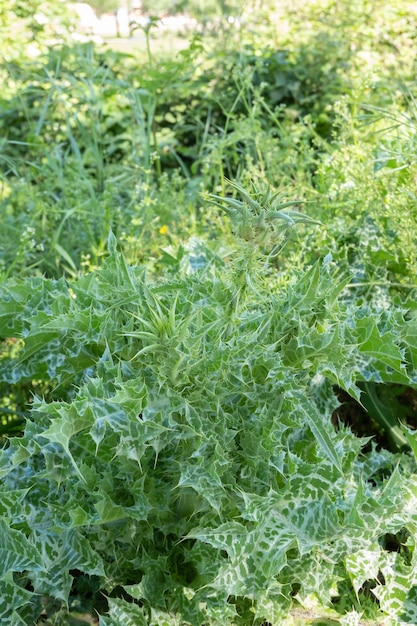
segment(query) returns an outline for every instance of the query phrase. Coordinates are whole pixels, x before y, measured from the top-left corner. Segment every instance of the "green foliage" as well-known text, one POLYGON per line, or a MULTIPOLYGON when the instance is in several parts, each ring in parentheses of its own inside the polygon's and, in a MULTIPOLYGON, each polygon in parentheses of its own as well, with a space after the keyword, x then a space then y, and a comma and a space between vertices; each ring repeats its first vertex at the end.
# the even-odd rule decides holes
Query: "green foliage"
MULTIPOLYGON (((91 624, 97 612, 101 624, 277 626, 324 624, 390 626, 416 623, 417 314, 416 309, 416 110, 412 48, 417 22, 411 4, 320 0, 316 2, 258 3, 238 7, 242 19, 213 21, 218 30, 202 26, 180 53, 167 56, 157 49, 159 19, 152 19, 142 33, 142 52, 121 53, 92 43, 77 43, 52 18, 60 3, 3 4, 3 89, 0 99, 1 154, 0 203, 3 219, 0 237, 0 438, 0 545, 0 624, 91 624), (9 28, 13 9, 17 9, 16 30, 9 28)), ((218 3, 219 13, 229 14, 230 3, 218 3)))
POLYGON ((100 15, 106 13, 115 12, 121 7, 121 3, 117 0, 88 0, 88 4, 93 8, 97 15, 100 15))
MULTIPOLYGON (((354 594, 380 571, 388 573, 374 595, 380 599, 382 614, 399 617, 413 601, 414 560, 392 556, 378 541, 405 528, 411 534, 416 523, 413 463, 407 453, 392 458, 375 450, 362 454, 363 442, 346 429, 333 430, 330 420, 335 401, 329 403, 329 380, 355 394, 355 380, 408 381, 417 375, 403 357, 403 344, 413 322, 396 315, 382 320, 344 303, 340 295, 342 286, 328 262, 317 264, 306 274, 289 274, 284 284, 258 272, 265 261, 242 243, 226 263, 201 246, 200 269, 188 272, 191 256, 161 281, 149 282, 143 268, 129 268, 110 236, 111 255, 102 268, 69 284, 41 278, 3 284, 2 295, 2 335, 25 337, 19 353, 1 362, 1 379, 18 382, 42 377, 58 388, 63 399, 37 398, 22 437, 12 439, 0 458, 3 487, 3 547, 2 594, 20 615, 29 605, 29 581, 35 594, 66 603, 71 597, 74 569, 99 579, 106 595, 122 586, 127 595, 109 600, 109 613, 100 619, 104 623, 148 623, 150 606, 170 624, 178 618, 193 625, 242 619, 246 598, 252 603, 253 619, 278 621, 291 610, 295 588, 301 605, 313 594, 324 608, 337 596, 335 580, 351 585, 350 602, 360 610, 362 605, 354 594), (380 477, 380 468, 392 466, 395 458, 403 467, 380 477), (371 555, 374 565, 363 567, 360 555, 371 555), (251 258, 242 277, 241 264, 249 253, 251 258)), ((415 553, 409 542, 407 556, 415 553)))
POLYGON ((29 0, 24 2, 20 0, 0 1, 0 43, 5 60, 9 62, 26 59, 27 54, 31 57, 35 56, 45 49, 48 44, 62 42, 68 38, 68 30, 72 24, 72 16, 63 0, 29 0))

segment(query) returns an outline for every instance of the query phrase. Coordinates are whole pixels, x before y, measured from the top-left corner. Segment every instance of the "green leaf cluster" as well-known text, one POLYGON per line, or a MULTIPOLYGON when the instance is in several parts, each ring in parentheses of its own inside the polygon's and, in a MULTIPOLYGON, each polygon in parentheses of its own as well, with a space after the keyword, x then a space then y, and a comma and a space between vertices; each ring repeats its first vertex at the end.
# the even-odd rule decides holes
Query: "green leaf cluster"
POLYGON ((243 287, 235 280, 246 243, 218 270, 211 261, 190 273, 179 268, 156 281, 148 278, 143 268, 129 267, 110 236, 110 255, 103 267, 70 283, 42 278, 5 282, 1 289, 2 334, 22 336, 23 344, 17 354, 1 361, 2 380, 48 379, 62 399, 36 398, 23 435, 11 439, 0 455, 2 483, 2 597, 7 599, 1 621, 36 619, 41 601, 71 602, 75 570, 97 580, 108 599, 108 613, 99 618, 101 624, 130 623, 204 624, 277 622, 287 619, 295 605, 308 606, 314 596, 322 611, 340 606, 339 589, 347 585, 349 601, 359 613, 378 609, 361 592, 366 582, 378 581, 373 593, 380 603, 381 614, 399 619, 411 614, 416 571, 414 545, 416 482, 411 455, 361 450, 367 441, 358 439, 347 427, 334 428, 331 419, 337 401, 330 402, 332 382, 359 396, 358 380, 411 382, 416 372, 405 354, 406 347, 415 360, 415 348, 406 341, 416 322, 397 315, 381 319, 343 300, 343 286, 328 262, 315 264, 308 273, 292 273, 280 285, 259 273, 243 287), (380 538, 401 532, 407 537, 405 554, 388 552, 380 538))
MULTIPOLYGON (((417 19, 412 2, 321 0, 313 2, 243 3, 240 19, 199 25, 186 48, 166 56, 159 51, 167 43, 158 18, 152 19, 125 54, 91 42, 75 43, 57 15, 62 2, 0 2, 3 90, 0 99, 0 208, 3 218, 0 236, 0 437, 0 624, 76 624, 97 613, 101 624, 276 626, 319 624, 390 626, 416 623, 417 316, 416 311, 416 110, 413 48, 417 19)), ((226 14, 230 3, 216 3, 226 14)))

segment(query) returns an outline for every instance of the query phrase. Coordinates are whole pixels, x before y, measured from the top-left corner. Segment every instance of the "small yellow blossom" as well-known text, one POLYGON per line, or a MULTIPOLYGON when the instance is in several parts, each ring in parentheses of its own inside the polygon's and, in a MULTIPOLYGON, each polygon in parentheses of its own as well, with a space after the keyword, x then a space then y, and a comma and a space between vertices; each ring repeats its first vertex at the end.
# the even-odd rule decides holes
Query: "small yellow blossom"
POLYGON ((169 230, 167 225, 163 225, 159 230, 159 233, 163 235, 167 234, 169 230))

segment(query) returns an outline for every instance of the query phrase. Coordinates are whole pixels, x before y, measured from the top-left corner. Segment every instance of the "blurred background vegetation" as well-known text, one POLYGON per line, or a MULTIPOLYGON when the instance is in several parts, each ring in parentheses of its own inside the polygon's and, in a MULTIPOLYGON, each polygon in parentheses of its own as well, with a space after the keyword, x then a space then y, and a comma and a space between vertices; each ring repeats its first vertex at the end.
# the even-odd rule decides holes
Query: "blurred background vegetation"
MULTIPOLYGON (((56 0, 0 1, 0 44, 4 53, 0 68, 3 89, 0 98, 1 164, 0 185, 3 228, 0 237, 0 266, 4 276, 37 271, 48 275, 75 274, 100 262, 110 227, 116 232, 132 262, 153 259, 154 266, 167 261, 166 247, 196 235, 215 241, 227 228, 213 209, 203 201, 203 190, 224 192, 223 175, 246 184, 250 178, 263 180, 306 201, 310 210, 327 225, 288 247, 288 255, 302 247, 291 262, 305 261, 328 249, 361 276, 394 272, 396 285, 414 268, 414 211, 415 141, 415 55, 410 54, 416 39, 417 11, 414 3, 403 0, 388 4, 380 0, 340 0, 221 2, 164 2, 130 6, 130 39, 96 36, 93 25, 83 29, 73 4, 56 0), (188 12, 189 20, 172 25, 165 13, 188 12), (378 253, 374 248, 372 237, 384 237, 378 253)), ((97 15, 111 5, 96 3, 97 15)))

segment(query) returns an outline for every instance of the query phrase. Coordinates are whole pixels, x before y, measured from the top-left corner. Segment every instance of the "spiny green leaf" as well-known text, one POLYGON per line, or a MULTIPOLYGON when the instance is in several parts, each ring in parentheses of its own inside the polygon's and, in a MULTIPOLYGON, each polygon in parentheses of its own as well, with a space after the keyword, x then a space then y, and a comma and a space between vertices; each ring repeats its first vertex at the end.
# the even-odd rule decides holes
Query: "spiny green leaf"
POLYGON ((305 398, 298 397, 298 409, 305 418, 308 425, 317 441, 322 452, 331 462, 340 473, 342 476, 343 472, 340 459, 330 435, 329 430, 323 418, 319 413, 315 406, 305 398))
POLYGON ((41 554, 22 532, 9 527, 4 520, 0 520, 0 577, 4 577, 8 572, 13 571, 17 572, 27 570, 39 572, 43 569, 44 564, 41 554))
POLYGON ((135 604, 126 601, 126 600, 114 598, 108 598, 109 606, 109 619, 100 617, 100 625, 107 626, 114 624, 118 625, 123 624, 127 626, 148 626, 148 620, 143 608, 142 608, 135 604))

